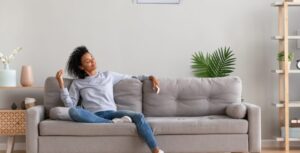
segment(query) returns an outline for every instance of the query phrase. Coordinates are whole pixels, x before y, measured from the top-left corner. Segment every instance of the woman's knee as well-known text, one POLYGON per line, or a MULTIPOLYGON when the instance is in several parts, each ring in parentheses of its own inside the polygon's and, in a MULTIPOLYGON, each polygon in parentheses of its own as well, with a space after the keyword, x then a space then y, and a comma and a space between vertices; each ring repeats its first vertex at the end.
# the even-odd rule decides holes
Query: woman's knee
POLYGON ((80 116, 77 109, 73 107, 69 109, 69 115, 74 121, 74 118, 78 118, 80 116))
POLYGON ((140 120, 144 119, 144 115, 141 113, 136 113, 133 115, 133 119, 136 120, 140 120))
POLYGON ((52 119, 57 120, 73 120, 70 118, 69 109, 71 108, 65 107, 53 107, 55 108, 51 108, 49 113, 49 117, 52 119))

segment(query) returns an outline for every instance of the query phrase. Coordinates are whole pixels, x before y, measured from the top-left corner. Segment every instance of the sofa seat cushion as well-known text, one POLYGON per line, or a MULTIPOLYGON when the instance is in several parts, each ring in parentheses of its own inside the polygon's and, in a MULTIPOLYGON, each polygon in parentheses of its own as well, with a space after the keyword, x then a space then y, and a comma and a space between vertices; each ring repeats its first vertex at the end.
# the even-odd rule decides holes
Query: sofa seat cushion
POLYGON ((60 136, 62 135, 67 136, 65 135, 74 136, 125 136, 137 136, 137 132, 136 127, 134 124, 130 123, 114 124, 110 123, 81 123, 69 121, 53 120, 43 120, 39 125, 40 135, 46 136, 47 135, 53 135, 60 136))
POLYGON ((246 134, 248 131, 248 121, 244 119, 233 119, 229 117, 220 115, 212 115, 214 116, 192 117, 147 117, 147 120, 150 124, 153 130, 155 135, 160 135, 175 134, 179 135, 196 134, 246 134))

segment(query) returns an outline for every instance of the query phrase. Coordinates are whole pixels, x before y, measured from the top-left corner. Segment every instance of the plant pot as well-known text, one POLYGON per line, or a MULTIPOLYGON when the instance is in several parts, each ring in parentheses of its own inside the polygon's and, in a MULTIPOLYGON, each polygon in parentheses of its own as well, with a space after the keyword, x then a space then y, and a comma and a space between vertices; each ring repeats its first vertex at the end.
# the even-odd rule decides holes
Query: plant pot
POLYGON ((0 70, 0 86, 7 87, 15 87, 16 85, 16 70, 8 69, 3 69, 5 70, 0 70))
POLYGON ((35 106, 35 102, 36 100, 37 99, 33 98, 26 97, 24 103, 25 101, 25 108, 27 109, 31 107, 35 106))
MULTIPOLYGON (((285 69, 284 62, 285 61, 280 61, 279 64, 279 69, 284 70, 285 69)), ((289 60, 288 65, 288 69, 290 69, 291 62, 289 60)))
POLYGON ((21 75, 20 82, 22 86, 27 87, 32 86, 33 84, 33 77, 32 70, 31 66, 27 65, 23 65, 21 71, 21 75))

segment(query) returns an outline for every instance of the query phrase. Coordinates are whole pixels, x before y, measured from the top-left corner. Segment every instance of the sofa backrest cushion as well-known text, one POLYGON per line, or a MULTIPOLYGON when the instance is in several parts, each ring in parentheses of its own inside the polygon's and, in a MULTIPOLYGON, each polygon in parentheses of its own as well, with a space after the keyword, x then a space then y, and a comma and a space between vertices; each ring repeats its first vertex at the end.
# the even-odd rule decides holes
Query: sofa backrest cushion
POLYGON ((216 115, 225 115, 226 106, 232 103, 241 103, 241 98, 242 84, 240 78, 233 76, 229 77, 211 78, 190 78, 168 79, 160 79, 160 93, 158 94, 152 90, 152 83, 148 80, 144 81, 143 88, 143 113, 147 116, 193 116, 216 115))
MULTIPOLYGON (((142 112, 142 83, 137 79, 125 79, 127 80, 122 80, 115 85, 114 88, 114 98, 117 105, 118 110, 129 110, 138 112, 142 112)), ((44 98, 44 105, 46 109, 47 114, 48 114, 50 109, 57 106, 64 106, 63 103, 60 98, 60 91, 59 86, 55 77, 50 77, 45 80, 44 98)), ((64 78, 65 87, 69 88, 72 82, 72 79, 68 79, 64 78)))
MULTIPOLYGON (((46 114, 48 114, 50 109, 57 106, 64 106, 64 105, 60 98, 60 91, 58 83, 55 77, 48 77, 45 82, 44 89, 44 105, 46 110, 46 114)), ((65 87, 67 87, 69 88, 72 81, 72 79, 68 79, 64 78, 65 87)))
POLYGON ((140 80, 136 79, 125 79, 127 80, 122 80, 115 85, 114 88, 114 99, 117 105, 117 109, 120 110, 129 110, 142 113, 142 83, 140 80))

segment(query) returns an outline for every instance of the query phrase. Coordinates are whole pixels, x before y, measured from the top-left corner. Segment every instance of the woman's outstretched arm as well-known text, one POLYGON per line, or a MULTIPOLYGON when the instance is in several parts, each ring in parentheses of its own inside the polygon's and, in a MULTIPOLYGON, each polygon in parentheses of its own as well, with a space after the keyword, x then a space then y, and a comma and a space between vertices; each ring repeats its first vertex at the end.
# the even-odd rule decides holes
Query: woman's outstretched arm
POLYGON ((74 80, 72 83, 69 89, 68 91, 68 89, 64 87, 63 74, 64 74, 63 70, 59 70, 56 74, 56 78, 59 84, 60 89, 61 89, 60 93, 60 97, 63 102, 66 108, 67 107, 73 107, 77 105, 79 98, 79 92, 75 85, 74 80))
POLYGON ((158 93, 159 91, 159 80, 155 77, 151 75, 152 76, 141 75, 137 76, 133 76, 124 74, 122 74, 115 72, 110 72, 111 76, 112 74, 113 80, 113 84, 115 84, 121 80, 125 79, 134 78, 140 80, 140 81, 149 80, 152 82, 152 89, 158 93))

